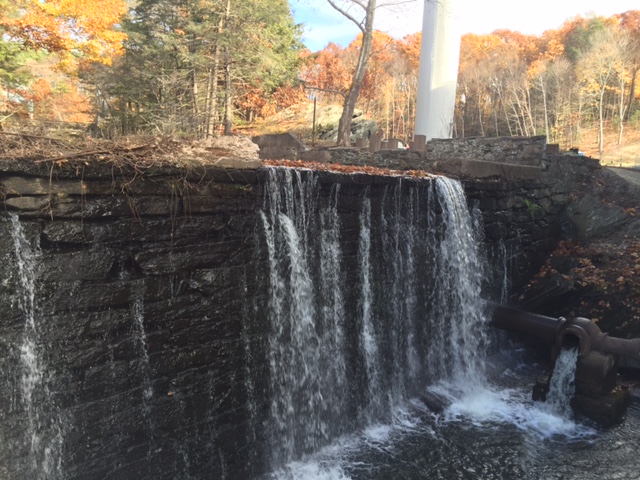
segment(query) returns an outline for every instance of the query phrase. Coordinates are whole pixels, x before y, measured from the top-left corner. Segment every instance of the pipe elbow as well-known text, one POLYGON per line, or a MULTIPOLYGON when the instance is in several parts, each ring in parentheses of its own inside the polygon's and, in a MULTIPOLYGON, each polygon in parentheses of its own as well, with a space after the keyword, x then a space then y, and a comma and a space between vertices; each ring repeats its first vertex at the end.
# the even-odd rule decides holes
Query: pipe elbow
POLYGON ((600 344, 603 334, 597 325, 587 318, 581 317, 575 317, 564 322, 560 327, 557 334, 556 343, 557 348, 561 348, 565 344, 569 342, 569 338, 573 337, 577 338, 579 349, 579 355, 584 356, 600 344))

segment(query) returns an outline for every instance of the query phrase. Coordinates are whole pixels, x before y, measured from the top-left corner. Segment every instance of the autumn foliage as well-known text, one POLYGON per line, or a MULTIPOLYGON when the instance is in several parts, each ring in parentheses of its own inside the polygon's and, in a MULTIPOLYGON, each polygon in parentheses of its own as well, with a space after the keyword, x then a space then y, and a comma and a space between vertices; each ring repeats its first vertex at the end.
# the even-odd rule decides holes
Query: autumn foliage
MULTIPOLYGON (((459 137, 482 136, 519 136, 546 135, 551 143, 560 143, 565 149, 582 143, 586 132, 593 130, 618 129, 621 143, 624 123, 640 126, 639 83, 637 78, 640 66, 640 11, 631 11, 611 17, 575 18, 567 21, 557 29, 549 30, 538 36, 502 29, 486 35, 467 34, 462 37, 454 136, 459 137), (607 77, 601 76, 604 68, 610 73, 607 77)), ((376 120, 387 136, 410 138, 413 130, 421 37, 420 32, 397 40, 381 32, 375 32, 373 50, 358 105, 365 113, 376 120)), ((343 93, 360 41, 359 37, 344 49, 334 44, 310 56, 301 74, 307 85, 318 89, 318 98, 326 102, 337 102, 343 93)), ((604 144, 603 136, 597 142, 604 144)))
POLYGON ((11 9, 4 9, 0 23, 12 39, 22 42, 25 47, 36 50, 41 49, 61 55, 61 66, 68 70, 75 68, 77 58, 84 64, 95 62, 110 64, 113 57, 122 54, 122 43, 127 36, 116 28, 127 10, 126 1, 119 0, 17 0, 11 9))
POLYGON ((566 317, 590 315, 590 319, 598 323, 602 330, 616 336, 640 336, 640 242, 632 238, 609 238, 587 243, 568 241, 561 242, 549 259, 529 285, 521 297, 521 301, 527 301, 532 294, 548 285, 562 284, 567 292, 563 297, 549 303, 554 305, 553 315, 561 315, 566 317))
MULTIPOLYGON (((141 0, 128 12, 124 0, 0 0, 0 59, 0 80, 4 117, 17 111, 32 118, 69 118, 60 102, 68 102, 68 112, 77 107, 79 118, 87 118, 87 104, 92 103, 113 134, 155 132, 206 135, 271 116, 292 105, 308 103, 314 98, 321 104, 344 104, 362 46, 362 34, 345 47, 332 43, 314 54, 301 48, 301 28, 294 23, 286 0, 200 1, 141 0), (52 86, 58 83, 39 71, 43 53, 56 60, 57 71, 67 74, 66 90, 52 86), (37 104, 29 105, 46 89, 38 77, 50 84, 51 92, 37 104), (19 48, 32 53, 30 61, 15 60, 19 48), (33 78, 24 78, 25 69, 33 78)), ((640 9, 609 17, 576 17, 538 36, 502 29, 485 35, 467 34, 462 37, 454 127, 454 137, 546 135, 550 143, 559 143, 563 148, 584 147, 587 135, 598 140, 588 153, 601 152, 607 142, 621 144, 632 129, 640 129, 640 9)), ((420 31, 399 39, 375 30, 368 65, 359 92, 357 108, 375 121, 385 136, 409 140, 413 136, 421 39, 420 31)))

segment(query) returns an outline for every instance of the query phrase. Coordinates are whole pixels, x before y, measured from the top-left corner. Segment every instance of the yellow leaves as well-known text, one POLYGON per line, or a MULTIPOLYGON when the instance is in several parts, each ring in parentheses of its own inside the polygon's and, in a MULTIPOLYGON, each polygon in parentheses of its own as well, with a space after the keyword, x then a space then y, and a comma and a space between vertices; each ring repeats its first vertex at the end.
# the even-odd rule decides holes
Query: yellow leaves
POLYGON ((563 55, 565 49, 563 44, 560 40, 556 38, 551 38, 546 45, 546 49, 543 55, 545 59, 551 61, 555 60, 563 55))
POLYGON ((118 30, 118 25, 127 10, 126 1, 119 0, 18 0, 18 7, 22 13, 18 18, 10 18, 6 11, 0 20, 0 24, 4 25, 13 38, 23 41, 28 48, 41 49, 61 54, 61 69, 68 71, 75 69, 78 63, 88 63, 95 62, 110 64, 112 57, 122 54, 122 43, 127 36, 118 30), (76 60, 70 57, 71 52, 76 60))

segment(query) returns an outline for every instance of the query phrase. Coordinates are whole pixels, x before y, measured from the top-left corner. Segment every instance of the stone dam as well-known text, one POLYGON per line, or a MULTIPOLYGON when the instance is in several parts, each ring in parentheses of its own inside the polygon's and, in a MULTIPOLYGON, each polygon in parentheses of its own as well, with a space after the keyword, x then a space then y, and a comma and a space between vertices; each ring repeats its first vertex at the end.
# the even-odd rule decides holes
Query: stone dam
POLYGON ((256 479, 287 462, 304 456, 375 419, 388 416, 392 406, 413 396, 425 385, 464 367, 460 359, 446 357, 446 341, 485 342, 481 319, 467 307, 481 296, 504 302, 535 273, 562 237, 583 234, 596 224, 580 212, 580 192, 601 168, 594 159, 545 151, 544 141, 538 138, 462 144, 455 153, 445 141, 429 153, 387 151, 363 159, 351 150, 316 152, 311 160, 356 165, 370 161, 398 171, 390 175, 270 166, 242 168, 160 166, 144 169, 95 161, 48 164, 22 159, 0 161, 0 269, 0 479, 165 479, 188 478, 256 479), (456 178, 402 174, 408 168, 447 174, 456 178), (467 331, 453 330, 462 316, 476 318, 467 331))

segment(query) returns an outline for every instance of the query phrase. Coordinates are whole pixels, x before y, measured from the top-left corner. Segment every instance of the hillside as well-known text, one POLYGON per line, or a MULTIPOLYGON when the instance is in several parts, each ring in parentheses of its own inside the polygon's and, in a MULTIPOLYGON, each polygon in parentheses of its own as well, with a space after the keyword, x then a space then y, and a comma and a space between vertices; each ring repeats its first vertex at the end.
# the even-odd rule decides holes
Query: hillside
MULTIPOLYGON (((304 104, 296 105, 283 110, 274 115, 240 127, 236 130, 249 135, 258 135, 291 132, 308 145, 312 143, 313 109, 313 103, 309 102, 304 104)), ((605 149, 601 163, 605 165, 635 167, 640 167, 640 127, 627 125, 624 132, 622 145, 617 145, 618 134, 616 130, 610 129, 605 132, 605 149)), ((337 126, 342 108, 338 105, 322 105, 318 104, 316 108, 316 144, 332 145, 331 132, 337 126)), ((592 158, 599 158, 599 151, 597 141, 597 128, 590 128, 583 131, 581 141, 575 146, 592 158)), ((366 115, 362 115, 358 111, 359 115, 354 121, 358 122, 367 119, 366 115)), ((567 150, 570 146, 561 144, 561 148, 567 150)))

